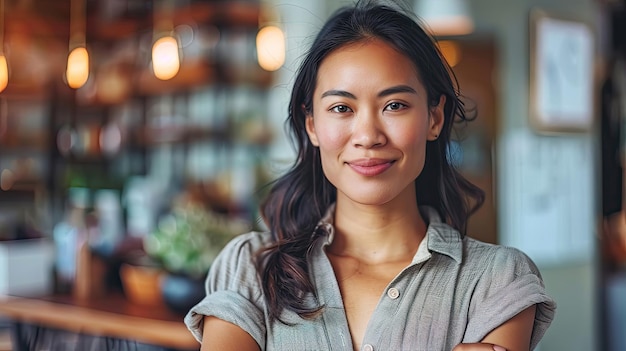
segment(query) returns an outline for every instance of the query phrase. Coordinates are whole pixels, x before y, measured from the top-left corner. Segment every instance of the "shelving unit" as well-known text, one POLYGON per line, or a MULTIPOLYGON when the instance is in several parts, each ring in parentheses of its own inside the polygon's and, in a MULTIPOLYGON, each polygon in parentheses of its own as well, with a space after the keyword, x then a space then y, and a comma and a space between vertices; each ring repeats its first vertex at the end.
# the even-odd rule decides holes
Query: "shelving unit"
MULTIPOLYGON (((124 215, 125 227, 120 235, 134 240, 135 232, 130 232, 129 189, 140 194, 153 193, 145 198, 154 222, 181 190, 187 187, 204 194, 216 211, 235 217, 255 217, 254 194, 272 136, 265 114, 268 94, 274 76, 258 67, 255 55, 255 38, 263 13, 259 0, 218 1, 172 0, 173 10, 165 13, 154 6, 159 2, 136 0, 87 0, 86 42, 90 55, 90 77, 85 86, 71 90, 62 79, 68 52, 70 1, 12 1, 7 8, 5 41, 12 50, 8 57, 11 74, 9 85, 0 95, 0 209, 10 211, 0 211, 0 240, 10 239, 6 229, 28 216, 41 235, 51 237, 54 225, 63 219, 71 188, 88 188, 87 208, 95 207, 95 196, 103 190, 118 197, 124 215), (155 23, 165 18, 169 19, 180 37, 182 59, 180 71, 173 79, 163 81, 156 79, 149 64, 155 23), (15 168, 16 159, 25 164, 20 171, 15 168), (9 177, 3 169, 16 173, 9 177), (6 218, 15 211, 15 218, 6 218)), ((186 349, 198 345, 181 323, 180 316, 140 316, 139 329, 165 328, 176 335, 133 335, 126 326, 135 322, 138 308, 125 299, 119 286, 114 286, 105 300, 115 301, 105 309, 97 306, 103 301, 59 301, 58 297, 37 299, 48 312, 13 309, 20 303, 30 304, 33 300, 0 301, 0 313, 17 321, 36 322, 52 328, 63 328, 70 332, 83 332, 84 321, 74 325, 66 313, 88 314, 99 322, 92 332, 118 338, 131 338, 186 349), (124 311, 110 311, 111 306, 123 306, 124 311), (112 329, 106 320, 115 320, 118 326, 112 329)))
POLYGON ((152 2, 125 0, 112 2, 87 1, 86 35, 92 66, 89 82, 83 87, 74 92, 61 81, 63 63, 68 37, 69 3, 43 4, 44 10, 36 6, 8 8, 12 15, 7 20, 7 41, 21 40, 19 32, 26 25, 31 29, 26 32, 31 41, 51 41, 48 46, 52 49, 49 70, 56 72, 45 85, 31 84, 25 79, 13 81, 0 97, 10 107, 4 121, 9 121, 7 130, 0 129, 0 168, 6 168, 12 158, 33 157, 40 159, 41 164, 35 173, 46 185, 52 223, 58 220, 64 207, 67 187, 78 185, 92 188, 111 187, 121 190, 124 180, 134 176, 146 176, 155 171, 154 154, 163 151, 171 154, 169 169, 178 186, 189 177, 202 178, 202 166, 189 165, 185 160, 198 159, 209 160, 213 154, 225 161, 218 166, 227 172, 244 147, 255 152, 245 154, 263 158, 265 147, 272 137, 264 117, 266 93, 272 79, 271 73, 263 71, 255 62, 254 41, 262 11, 259 1, 186 1, 169 13, 154 11, 152 2), (151 72, 149 55, 154 23, 166 17, 188 37, 183 41, 181 70, 172 80, 159 81, 151 72), (13 121, 18 119, 20 100, 25 104, 21 109, 33 107, 33 100, 42 106, 37 114, 38 124, 25 134, 15 130, 13 121), (102 144, 103 128, 110 128, 113 145, 102 144))
MULTIPOLYGON (((68 18, 49 16, 20 9, 11 20, 28 18, 34 29, 29 32, 18 32, 19 24, 11 21, 7 34, 8 42, 14 44, 25 33, 31 36, 29 42, 50 41, 45 47, 65 49, 48 52, 51 73, 41 79, 42 83, 16 73, 8 88, 0 94, 4 112, 0 114, 0 173, 7 169, 17 172, 13 164, 17 159, 29 166, 27 176, 17 174, 13 177, 21 184, 0 184, 0 240, 15 239, 12 227, 22 226, 28 216, 28 225, 35 227, 39 235, 52 239, 54 226, 64 219, 74 188, 87 188, 89 195, 81 206, 98 211, 98 197, 104 193, 118 198, 123 225, 113 244, 147 234, 181 191, 190 189, 211 203, 212 210, 254 221, 256 206, 254 192, 272 137, 264 114, 272 75, 258 67, 255 58, 255 38, 262 9, 258 1, 233 1, 190 2, 174 11, 175 24, 192 28, 193 40, 182 41, 182 65, 178 75, 165 82, 155 78, 149 65, 153 17, 149 9, 142 9, 102 22, 93 6, 109 1, 88 2, 88 17, 87 42, 91 57, 90 80, 78 90, 71 90, 61 79, 64 68, 59 64, 67 55, 67 34, 45 35, 43 28, 57 28, 68 18), (144 197, 138 202, 130 198, 138 193, 144 197)), ((120 294, 119 282, 106 289, 120 294)), ((8 178, 5 171, 0 179, 6 182, 8 178)), ((119 0, 129 4, 135 0, 119 0)), ((9 57, 10 64, 18 57, 9 57)))

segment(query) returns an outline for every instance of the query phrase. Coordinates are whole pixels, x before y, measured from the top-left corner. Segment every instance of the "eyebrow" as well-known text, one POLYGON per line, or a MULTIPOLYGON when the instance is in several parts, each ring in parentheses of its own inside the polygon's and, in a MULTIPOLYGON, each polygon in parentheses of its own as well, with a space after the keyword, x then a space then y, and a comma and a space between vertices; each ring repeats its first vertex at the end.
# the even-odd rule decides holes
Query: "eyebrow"
MULTIPOLYGON (((378 97, 383 97, 394 94, 399 93, 406 93, 417 94, 415 89, 407 85, 398 85, 385 89, 378 93, 378 97)), ((330 96, 337 96, 344 97, 352 99, 356 99, 355 95, 347 91, 342 90, 338 90, 332 89, 334 90, 329 90, 321 94, 322 98, 330 96)))
POLYGON ((344 97, 352 99, 356 99, 356 96, 346 91, 340 90, 329 90, 321 94, 321 96, 322 98, 330 96, 337 96, 344 97))
POLYGON ((397 85, 399 86, 395 86, 382 90, 378 95, 378 97, 383 97, 394 94, 399 93, 406 93, 417 94, 416 90, 413 88, 407 85, 397 85))

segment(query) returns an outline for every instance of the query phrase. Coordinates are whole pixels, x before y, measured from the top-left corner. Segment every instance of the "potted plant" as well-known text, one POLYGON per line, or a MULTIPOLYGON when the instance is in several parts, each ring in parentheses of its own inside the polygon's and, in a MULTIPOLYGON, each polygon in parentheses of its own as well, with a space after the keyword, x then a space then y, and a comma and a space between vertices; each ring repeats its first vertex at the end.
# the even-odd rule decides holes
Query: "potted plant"
POLYGON ((161 289, 164 302, 172 309, 179 312, 185 312, 204 297, 204 280, 216 256, 222 249, 234 236, 250 230, 251 226, 249 222, 212 211, 200 203, 192 202, 174 204, 171 212, 161 217, 154 231, 144 238, 144 251, 153 259, 161 264, 166 273, 161 278, 161 289))

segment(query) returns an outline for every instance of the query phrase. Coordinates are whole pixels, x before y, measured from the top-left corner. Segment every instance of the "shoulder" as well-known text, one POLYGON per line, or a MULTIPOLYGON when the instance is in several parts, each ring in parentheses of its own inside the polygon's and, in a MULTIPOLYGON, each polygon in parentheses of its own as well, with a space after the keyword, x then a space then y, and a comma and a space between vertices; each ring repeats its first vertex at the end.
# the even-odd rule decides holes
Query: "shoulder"
POLYGON ((469 312, 470 318, 467 328, 467 335, 474 336, 474 340, 480 340, 489 332, 527 308, 533 305, 537 307, 536 311, 531 343, 534 347, 541 338, 554 318, 556 307, 555 301, 547 294, 544 283, 539 270, 533 261, 523 252, 516 248, 485 243, 466 237, 464 243, 463 273, 461 279, 465 279, 472 286, 469 312))
POLYGON ((207 283, 209 291, 223 289, 229 289, 243 283, 243 286, 250 285, 257 286, 256 256, 257 252, 271 243, 272 239, 271 233, 267 232, 250 232, 248 233, 239 235, 230 240, 227 244, 221 251, 212 265, 207 278, 207 283))
POLYGON ((198 341, 202 341, 204 329, 203 324, 204 316, 212 316, 240 327, 254 338, 259 345, 265 345, 264 304, 264 299, 255 263, 257 251, 272 241, 270 233, 251 232, 236 236, 223 248, 211 266, 206 279, 206 296, 188 312, 185 318, 186 325, 198 341))
POLYGON ((470 269, 474 268, 485 273, 491 272, 497 276, 502 276, 502 274, 507 273, 517 276, 528 274, 535 275, 541 277, 539 270, 533 261, 523 252, 517 248, 487 243, 468 237, 464 237, 463 264, 470 269))
POLYGON ((273 240, 270 232, 258 232, 254 231, 238 235, 231 239, 222 250, 221 255, 254 255, 259 250, 270 244, 273 240))

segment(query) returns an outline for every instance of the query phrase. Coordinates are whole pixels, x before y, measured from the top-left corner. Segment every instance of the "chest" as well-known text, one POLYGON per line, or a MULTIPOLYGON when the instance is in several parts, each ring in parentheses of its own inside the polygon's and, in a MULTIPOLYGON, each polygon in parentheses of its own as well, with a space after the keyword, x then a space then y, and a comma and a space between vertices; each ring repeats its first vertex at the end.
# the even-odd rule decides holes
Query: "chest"
POLYGON ((370 320, 381 299, 385 294, 392 299, 396 299, 399 295, 397 289, 387 287, 400 273, 411 261, 402 261, 386 264, 369 265, 350 258, 331 256, 330 261, 334 270, 342 301, 354 349, 360 349, 370 320))
POLYGON ((357 274, 341 265, 333 267, 325 256, 318 263, 320 268, 312 271, 320 303, 325 307, 319 317, 311 320, 303 320, 291 312, 287 320, 291 325, 276 324, 268 333, 268 350, 349 350, 362 349, 368 343, 375 350, 407 350, 426 351, 451 349, 463 339, 471 299, 457 292, 472 290, 458 287, 457 272, 453 272, 450 279, 442 279, 443 275, 432 268, 456 270, 456 264, 446 268, 445 262, 428 262, 409 267, 398 268, 402 273, 398 275, 393 273, 382 274, 388 270, 361 272, 357 274))

